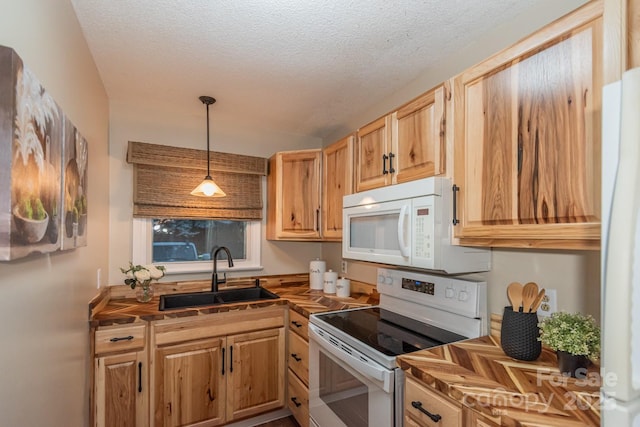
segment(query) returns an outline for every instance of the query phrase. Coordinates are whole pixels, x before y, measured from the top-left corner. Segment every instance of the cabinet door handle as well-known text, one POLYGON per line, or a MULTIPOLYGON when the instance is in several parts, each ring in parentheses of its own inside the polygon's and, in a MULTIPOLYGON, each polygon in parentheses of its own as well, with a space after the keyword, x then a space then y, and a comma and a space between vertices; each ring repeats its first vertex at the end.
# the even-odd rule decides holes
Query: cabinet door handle
POLYGON ((295 405, 296 407, 300 407, 302 404, 297 401, 297 397, 292 397, 291 400, 295 405))
POLYGON ((383 154, 383 167, 382 174, 385 175, 389 173, 386 168, 386 161, 390 158, 385 154, 383 154))
POLYGON ((222 351, 222 370, 221 374, 224 375, 225 375, 225 349, 223 346, 222 351))
POLYGON ((395 170, 393 167, 393 159, 395 156, 396 155, 391 152, 390 152, 388 157, 389 159, 389 173, 392 174, 396 171, 395 170))
POLYGON ((316 209, 316 231, 319 231, 320 229, 320 209, 316 209))
POLYGON ((139 362, 138 365, 138 392, 141 393, 142 391, 142 362, 139 362))
POLYGON ((453 194, 453 218, 452 222, 454 226, 458 224, 459 222, 458 218, 457 217, 457 193, 459 192, 460 188, 456 185, 454 184, 452 188, 453 194))
POLYGON ((233 371, 233 346, 230 346, 230 361, 229 372, 232 373, 233 371))
POLYGON ((423 408, 422 403, 423 402, 417 401, 412 401, 411 403, 413 407, 417 409, 429 417, 432 421, 436 423, 440 421, 442 417, 438 414, 433 414, 429 412, 429 411, 423 408))
POLYGON ((292 324, 298 328, 302 327, 302 324, 296 321, 291 321, 292 324))
POLYGON ((110 339, 111 342, 128 341, 130 341, 134 339, 135 338, 131 335, 124 337, 115 337, 110 339))
POLYGON ((291 357, 298 362, 300 362, 302 360, 296 353, 292 353, 291 356, 291 357))

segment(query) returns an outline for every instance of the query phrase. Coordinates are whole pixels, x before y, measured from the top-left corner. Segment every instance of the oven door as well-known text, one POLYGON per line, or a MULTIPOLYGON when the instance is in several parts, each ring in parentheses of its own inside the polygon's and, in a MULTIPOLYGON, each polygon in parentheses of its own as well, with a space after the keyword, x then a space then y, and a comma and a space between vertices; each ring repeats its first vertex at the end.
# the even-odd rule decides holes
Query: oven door
POLYGON ((310 346, 309 361, 310 388, 309 393, 309 407, 311 422, 320 427, 368 427, 387 427, 395 425, 394 403, 395 371, 385 368, 328 334, 316 325, 309 324, 309 342, 310 346))

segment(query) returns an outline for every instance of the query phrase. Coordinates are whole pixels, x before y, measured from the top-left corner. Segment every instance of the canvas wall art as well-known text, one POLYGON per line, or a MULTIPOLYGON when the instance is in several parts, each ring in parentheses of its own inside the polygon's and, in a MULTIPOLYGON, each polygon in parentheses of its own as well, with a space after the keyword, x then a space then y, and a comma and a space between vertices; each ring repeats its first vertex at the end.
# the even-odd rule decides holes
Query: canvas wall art
POLYGON ((39 254, 86 245, 86 217, 87 213, 86 192, 87 143, 33 73, 23 62, 13 49, 0 46, 0 261, 14 260, 33 254, 39 254), (67 217, 71 220, 67 228, 67 217))

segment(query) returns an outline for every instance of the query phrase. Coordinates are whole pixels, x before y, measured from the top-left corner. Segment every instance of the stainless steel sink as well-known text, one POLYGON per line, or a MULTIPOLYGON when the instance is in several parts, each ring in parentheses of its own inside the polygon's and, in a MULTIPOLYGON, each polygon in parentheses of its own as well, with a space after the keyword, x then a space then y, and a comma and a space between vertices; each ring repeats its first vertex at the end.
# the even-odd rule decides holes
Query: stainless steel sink
POLYGON ((205 292, 163 295, 160 296, 159 310, 161 311, 181 308, 223 304, 227 303, 244 302, 249 302, 268 299, 279 299, 278 295, 275 294, 262 287, 254 287, 250 288, 227 289, 215 292, 205 292))

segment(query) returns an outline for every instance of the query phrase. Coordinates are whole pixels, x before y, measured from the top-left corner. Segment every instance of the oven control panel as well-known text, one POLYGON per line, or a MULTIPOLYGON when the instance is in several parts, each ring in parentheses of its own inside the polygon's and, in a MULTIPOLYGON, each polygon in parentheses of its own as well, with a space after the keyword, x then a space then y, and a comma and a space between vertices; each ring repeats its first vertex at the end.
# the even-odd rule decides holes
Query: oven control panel
POLYGON ((416 272, 378 268, 377 289, 381 295, 388 295, 394 298, 462 314, 479 317, 486 303, 486 283, 416 272))

